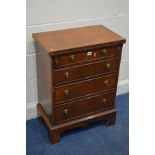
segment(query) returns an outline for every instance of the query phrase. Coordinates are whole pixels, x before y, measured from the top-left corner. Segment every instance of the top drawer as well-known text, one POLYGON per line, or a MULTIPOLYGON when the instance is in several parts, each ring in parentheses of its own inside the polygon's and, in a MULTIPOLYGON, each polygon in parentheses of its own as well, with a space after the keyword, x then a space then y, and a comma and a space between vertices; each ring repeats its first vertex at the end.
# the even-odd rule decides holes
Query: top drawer
POLYGON ((76 53, 72 54, 60 55, 56 55, 54 59, 54 68, 57 69, 65 67, 65 66, 77 64, 77 63, 86 61, 91 60, 93 60, 101 58, 106 58, 119 57, 121 53, 121 46, 118 46, 116 47, 103 48, 99 49, 86 51, 83 52, 83 51, 76 53))

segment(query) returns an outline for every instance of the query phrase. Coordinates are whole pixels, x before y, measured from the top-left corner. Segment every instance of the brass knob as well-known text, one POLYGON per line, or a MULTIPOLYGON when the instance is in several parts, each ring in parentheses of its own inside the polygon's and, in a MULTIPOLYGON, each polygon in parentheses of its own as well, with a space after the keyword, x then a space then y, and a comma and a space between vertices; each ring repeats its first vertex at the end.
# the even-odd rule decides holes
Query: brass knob
POLYGON ((68 96, 69 92, 69 90, 67 88, 64 92, 64 95, 67 96, 68 96))
POLYGON ((107 49, 103 49, 102 52, 105 56, 107 53, 107 49))
POLYGON ((68 114, 69 110, 67 109, 65 109, 64 112, 64 114, 68 114))
POLYGON ((102 103, 106 103, 107 100, 104 98, 102 99, 102 103))
POLYGON ((69 77, 69 73, 67 71, 64 75, 67 80, 69 77))
POLYGON ((109 85, 109 81, 107 80, 105 80, 104 83, 105 86, 108 86, 109 85))
POLYGON ((109 62, 107 65, 106 63, 106 66, 109 70, 111 66, 111 65, 109 62))
POLYGON ((75 59, 75 57, 76 56, 72 55, 71 54, 70 59, 73 63, 75 59))

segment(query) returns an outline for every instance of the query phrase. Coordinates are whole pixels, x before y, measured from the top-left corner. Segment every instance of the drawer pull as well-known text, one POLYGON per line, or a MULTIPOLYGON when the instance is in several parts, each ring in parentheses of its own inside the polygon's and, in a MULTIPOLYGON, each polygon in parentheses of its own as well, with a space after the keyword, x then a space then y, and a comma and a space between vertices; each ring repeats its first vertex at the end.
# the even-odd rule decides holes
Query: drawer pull
POLYGON ((69 73, 67 71, 64 75, 67 80, 69 77, 69 73))
POLYGON ((105 104, 107 101, 104 97, 102 100, 102 104, 103 102, 105 104))
POLYGON ((67 109, 65 109, 64 112, 64 114, 68 114, 69 110, 67 109))
POLYGON ((72 54, 70 57, 71 62, 74 62, 75 58, 74 54, 73 56, 72 54))
POLYGON ((107 80, 105 80, 104 83, 105 86, 108 86, 109 85, 109 81, 107 80))
POLYGON ((107 53, 107 49, 103 49, 102 52, 105 56, 107 53))
POLYGON ((64 95, 67 96, 68 96, 69 92, 67 88, 64 92, 64 95))
POLYGON ((111 68, 111 64, 109 63, 105 65, 107 66, 106 67, 109 69, 111 68))

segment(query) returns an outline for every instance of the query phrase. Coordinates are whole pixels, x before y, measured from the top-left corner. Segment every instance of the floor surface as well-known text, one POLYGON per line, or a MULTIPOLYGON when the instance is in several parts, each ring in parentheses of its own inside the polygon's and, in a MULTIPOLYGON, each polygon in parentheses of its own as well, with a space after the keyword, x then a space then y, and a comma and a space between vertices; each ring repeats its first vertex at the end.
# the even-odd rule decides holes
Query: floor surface
POLYGON ((127 155, 129 154, 128 149, 129 151, 129 130, 128 132, 129 124, 129 107, 128 109, 129 103, 129 94, 125 94, 117 97, 116 102, 117 115, 116 122, 114 126, 108 127, 102 123, 97 123, 89 125, 87 128, 80 128, 65 132, 61 137, 61 139, 60 143, 56 144, 51 144, 48 138, 48 134, 46 126, 42 123, 39 122, 38 119, 35 119, 27 121, 27 131, 26 129, 27 134, 26 138, 27 140, 26 145, 27 151, 27 155, 127 155))

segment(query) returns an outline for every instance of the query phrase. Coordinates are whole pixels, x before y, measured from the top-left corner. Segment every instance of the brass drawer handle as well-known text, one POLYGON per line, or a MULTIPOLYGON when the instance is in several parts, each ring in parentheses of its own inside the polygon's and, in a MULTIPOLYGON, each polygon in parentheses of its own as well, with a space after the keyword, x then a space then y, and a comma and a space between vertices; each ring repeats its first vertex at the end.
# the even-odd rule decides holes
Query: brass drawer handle
POLYGON ((107 55, 107 49, 103 49, 102 52, 104 55, 107 55))
POLYGON ((67 96, 68 96, 69 92, 69 90, 67 89, 65 90, 64 91, 64 95, 67 96))
POLYGON ((108 86, 109 85, 109 81, 107 80, 105 80, 104 83, 105 86, 108 86))
POLYGON ((104 97, 102 100, 102 104, 103 102, 105 104, 107 101, 104 97))
POLYGON ((65 109, 64 112, 64 114, 68 114, 69 110, 67 109, 65 109))
POLYGON ((75 57, 76 56, 72 55, 71 54, 70 59, 73 63, 75 59, 75 57))
POLYGON ((111 68, 111 64, 109 63, 105 65, 107 66, 106 67, 109 69, 111 68))
POLYGON ((67 71, 64 75, 67 80, 69 77, 69 73, 67 71))

